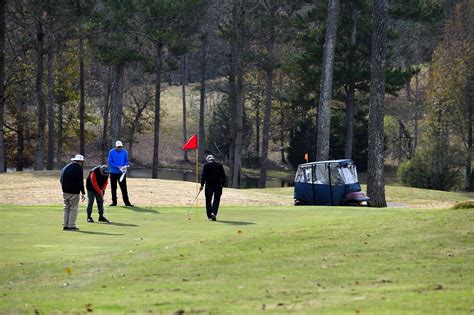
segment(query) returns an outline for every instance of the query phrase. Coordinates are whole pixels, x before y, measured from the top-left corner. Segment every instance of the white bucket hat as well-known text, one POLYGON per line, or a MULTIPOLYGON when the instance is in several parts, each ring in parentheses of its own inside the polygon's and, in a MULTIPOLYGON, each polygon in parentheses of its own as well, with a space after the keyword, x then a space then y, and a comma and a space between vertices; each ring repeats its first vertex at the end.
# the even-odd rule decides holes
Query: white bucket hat
POLYGON ((213 155, 208 155, 206 158, 207 163, 208 162, 213 161, 215 161, 215 159, 213 155))
POLYGON ((71 158, 71 161, 85 161, 85 159, 83 155, 77 154, 76 154, 74 158, 71 158))
POLYGON ((115 144, 116 147, 123 147, 123 145, 121 141, 119 140, 117 140, 115 144))

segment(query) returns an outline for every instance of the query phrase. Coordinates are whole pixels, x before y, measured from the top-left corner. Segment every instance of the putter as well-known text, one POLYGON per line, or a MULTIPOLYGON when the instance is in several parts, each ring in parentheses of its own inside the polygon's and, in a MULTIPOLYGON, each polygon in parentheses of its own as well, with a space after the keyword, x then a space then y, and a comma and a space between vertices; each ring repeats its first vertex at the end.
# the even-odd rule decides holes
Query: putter
POLYGON ((113 223, 107 218, 109 218, 107 208, 105 205, 105 201, 103 197, 103 206, 104 210, 107 220, 108 221, 104 223, 109 224, 113 223))
POLYGON ((189 208, 188 210, 187 208, 186 217, 188 217, 188 219, 190 219, 189 216, 189 212, 192 208, 198 197, 201 191, 202 190, 200 190, 194 199, 190 207, 189 208))

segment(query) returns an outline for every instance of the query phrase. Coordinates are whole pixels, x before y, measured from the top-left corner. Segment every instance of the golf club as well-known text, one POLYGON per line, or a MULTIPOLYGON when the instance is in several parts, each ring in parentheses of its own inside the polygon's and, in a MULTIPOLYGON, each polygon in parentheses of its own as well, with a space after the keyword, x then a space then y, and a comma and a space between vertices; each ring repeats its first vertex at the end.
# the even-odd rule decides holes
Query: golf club
POLYGON ((119 182, 122 182, 127 172, 127 167, 128 169, 129 165, 125 165, 127 166, 124 166, 121 168, 122 174, 120 178, 119 177, 119 182))
POLYGON ((106 225, 107 224, 111 224, 111 220, 110 222, 109 217, 106 205, 105 206, 105 201, 103 197, 102 198, 103 206, 105 214, 105 216, 107 219, 106 225))
POLYGON ((202 190, 200 190, 194 199, 190 207, 188 208, 190 209, 187 209, 186 215, 190 220, 189 216, 189 212, 192 208, 198 197, 201 191, 202 190))

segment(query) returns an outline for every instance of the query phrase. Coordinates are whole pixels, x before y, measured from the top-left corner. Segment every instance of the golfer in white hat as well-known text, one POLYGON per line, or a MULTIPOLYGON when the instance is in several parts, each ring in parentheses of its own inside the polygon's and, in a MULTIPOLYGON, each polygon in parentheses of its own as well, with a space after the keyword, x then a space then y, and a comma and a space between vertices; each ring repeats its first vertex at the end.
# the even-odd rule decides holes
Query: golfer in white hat
POLYGON ((119 182, 120 187, 122 194, 123 201, 125 206, 129 206, 133 207, 129 200, 127 188, 126 174, 128 166, 128 155, 127 151, 123 147, 121 140, 117 140, 114 148, 109 151, 108 160, 110 171, 111 192, 112 196, 112 202, 110 206, 117 206, 117 197, 116 193, 117 189, 117 182, 119 182))
POLYGON ((79 193, 82 193, 82 201, 85 201, 85 194, 83 176, 83 169, 82 167, 85 160, 83 155, 78 154, 71 158, 71 162, 62 169, 60 180, 62 186, 64 205, 64 216, 63 231, 76 231, 80 230, 76 226, 76 221, 78 213, 79 201, 79 193))

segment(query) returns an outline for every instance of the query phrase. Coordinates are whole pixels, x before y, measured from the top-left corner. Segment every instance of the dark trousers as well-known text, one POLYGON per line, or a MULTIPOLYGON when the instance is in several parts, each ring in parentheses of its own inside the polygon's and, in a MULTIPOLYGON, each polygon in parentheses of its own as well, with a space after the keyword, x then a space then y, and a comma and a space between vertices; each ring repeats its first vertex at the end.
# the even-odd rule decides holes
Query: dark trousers
POLYGON ((102 197, 100 197, 98 193, 94 191, 87 190, 88 201, 87 210, 87 215, 89 218, 92 214, 92 210, 94 201, 94 198, 97 202, 98 212, 100 217, 102 217, 104 212, 103 201, 104 201, 102 197))
POLYGON ((117 204, 117 193, 116 195, 117 187, 117 182, 119 182, 120 188, 122 193, 123 203, 124 201, 125 205, 129 205, 130 203, 128 195, 126 179, 128 177, 125 175, 123 180, 120 183, 119 180, 122 174, 110 173, 111 190, 112 198, 112 202, 113 204, 117 204))
POLYGON ((206 183, 205 192, 206 202, 206 206, 207 218, 211 218, 213 213, 216 217, 217 216, 220 200, 222 193, 222 186, 218 185, 207 185, 206 183))

